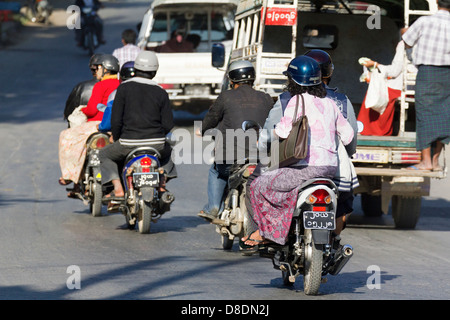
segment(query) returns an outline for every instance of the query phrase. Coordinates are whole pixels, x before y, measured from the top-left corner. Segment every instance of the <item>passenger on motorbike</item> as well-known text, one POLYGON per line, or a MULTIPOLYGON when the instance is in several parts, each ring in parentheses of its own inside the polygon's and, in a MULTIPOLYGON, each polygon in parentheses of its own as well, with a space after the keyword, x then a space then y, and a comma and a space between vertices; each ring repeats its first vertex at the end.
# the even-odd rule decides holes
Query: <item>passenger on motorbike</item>
POLYGON ((161 165, 167 173, 167 181, 161 180, 159 191, 161 193, 166 192, 165 183, 169 180, 177 177, 176 168, 171 159, 172 148, 166 141, 166 135, 174 128, 173 117, 167 92, 152 80, 156 74, 159 64, 155 53, 150 51, 141 51, 134 62, 135 76, 119 86, 113 104, 111 116, 111 128, 113 143, 100 150, 99 156, 101 163, 102 185, 112 182, 114 189, 111 193, 105 196, 106 199, 124 200, 124 189, 121 182, 118 167, 122 165, 128 153, 138 146, 151 146, 161 153, 161 165))
POLYGON ((89 69, 91 70, 93 78, 88 80, 83 81, 77 84, 73 89, 67 99, 64 111, 64 120, 68 121, 68 127, 71 127, 68 119, 69 115, 80 105, 87 105, 88 102, 91 96, 94 85, 98 82, 96 75, 99 63, 99 59, 102 54, 96 53, 90 58, 89 65, 89 69))
POLYGON ((80 190, 77 184, 79 180, 83 167, 86 154, 86 141, 89 135, 97 131, 97 126, 103 118, 103 112, 97 110, 97 104, 106 104, 109 96, 119 85, 119 81, 117 75, 119 68, 118 60, 110 54, 104 54, 99 59, 99 64, 96 73, 97 78, 99 82, 95 84, 90 98, 86 107, 80 110, 87 116, 87 122, 75 127, 67 129, 61 132, 59 142, 59 158, 62 175, 58 182, 62 185, 67 185, 74 181, 74 188, 69 192, 68 197, 78 198, 77 194, 80 190))
MULTIPOLYGON (((108 98, 107 105, 101 104, 98 105, 97 108, 99 111, 103 112, 102 122, 98 125, 98 130, 103 132, 107 132, 111 130, 111 113, 112 107, 117 90, 117 89, 110 94, 108 98)), ((135 76, 135 72, 134 65, 134 61, 130 61, 125 63, 124 63, 120 70, 119 76, 121 83, 135 76)))
MULTIPOLYGON (((333 180, 338 188, 339 193, 336 217, 336 225, 335 236, 340 234, 345 225, 345 217, 353 211, 353 191, 359 184, 355 170, 350 158, 356 151, 357 129, 357 125, 355 113, 352 104, 345 94, 338 92, 336 88, 330 88, 329 86, 334 69, 333 63, 331 57, 327 52, 317 49, 313 49, 304 54, 313 58, 319 63, 322 75, 322 83, 327 92, 327 98, 332 98, 345 118, 348 120, 354 131, 354 137, 350 144, 344 147, 341 142, 338 147, 339 163, 339 168, 333 180)), ((260 136, 259 143, 259 148, 270 149, 270 143, 275 138, 272 128, 279 122, 288 103, 291 98, 289 91, 284 91, 280 96, 270 112, 260 136)), ((261 165, 258 165, 254 172, 248 179, 247 188, 249 190, 250 185, 261 173, 261 165)), ((249 199, 249 192, 246 195, 246 202, 248 210, 251 210, 249 199)), ((249 219, 250 222, 254 221, 249 219)))
MULTIPOLYGON (((83 28, 85 25, 85 16, 83 12, 83 8, 92 8, 93 11, 97 12, 101 8, 103 8, 103 4, 98 0, 76 0, 75 5, 79 7, 81 12, 81 29, 75 29, 75 34, 77 46, 83 46, 83 40, 84 36, 83 32, 83 28)), ((104 38, 103 31, 103 22, 101 18, 96 13, 95 18, 95 28, 97 37, 100 44, 105 44, 106 42, 104 38)))
MULTIPOLYGON (((276 125, 274 131, 275 135, 283 139, 287 137, 292 127, 292 119, 297 101, 303 95, 305 102, 305 111, 309 121, 310 140, 308 157, 291 166, 267 171, 253 181, 250 187, 250 200, 255 228, 251 230, 247 229, 246 234, 240 241, 241 248, 245 250, 253 248, 266 239, 279 244, 285 243, 295 206, 300 185, 307 180, 315 177, 333 178, 336 172, 338 164, 337 149, 337 135, 346 146, 352 141, 354 134, 353 130, 332 99, 326 97, 327 93, 325 88, 322 84, 320 66, 312 57, 300 56, 291 61, 285 74, 288 78, 287 89, 292 97, 287 105, 282 118, 276 125)), ((302 116, 300 111, 297 116, 302 116)))
POLYGON ((267 94, 256 90, 252 88, 255 77, 255 71, 251 62, 244 60, 232 62, 229 67, 227 75, 230 82, 230 86, 232 90, 228 90, 221 93, 217 99, 212 105, 206 115, 202 123, 201 134, 202 135, 215 128, 219 130, 220 134, 215 136, 215 160, 210 169, 208 179, 208 202, 203 209, 199 212, 198 216, 211 220, 216 218, 222 209, 222 201, 224 193, 228 180, 230 167, 237 160, 237 154, 238 146, 235 139, 231 146, 233 150, 229 150, 227 139, 227 131, 236 132, 235 130, 240 129, 244 121, 249 120, 256 121, 261 127, 273 105, 273 99, 267 94))
POLYGON ((354 196, 353 191, 359 184, 354 166, 350 158, 356 153, 357 139, 357 122, 353 106, 348 98, 345 94, 338 92, 337 88, 333 88, 329 87, 334 68, 331 56, 325 51, 317 49, 313 49, 304 54, 310 56, 318 62, 321 68, 323 84, 327 91, 327 97, 333 99, 336 104, 343 115, 352 127, 354 132, 353 140, 346 147, 339 141, 338 151, 339 165, 338 170, 333 180, 338 188, 339 193, 336 216, 336 226, 335 235, 339 235, 345 226, 345 217, 353 212, 353 204, 354 196))

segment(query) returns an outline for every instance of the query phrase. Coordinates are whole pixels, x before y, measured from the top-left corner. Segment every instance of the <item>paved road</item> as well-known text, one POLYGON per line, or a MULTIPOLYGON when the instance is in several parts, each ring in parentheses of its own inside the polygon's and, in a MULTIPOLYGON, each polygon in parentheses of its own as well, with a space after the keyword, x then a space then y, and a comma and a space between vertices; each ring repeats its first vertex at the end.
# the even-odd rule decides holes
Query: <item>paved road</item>
MULTIPOLYGON (((448 279, 450 227, 448 188, 448 180, 432 183, 432 196, 423 201, 423 213, 416 230, 404 231, 394 229, 390 215, 373 221, 363 219, 358 199, 352 221, 343 234, 344 242, 354 245, 355 255, 339 276, 328 278, 328 282, 322 285, 319 297, 308 297, 303 293, 300 278, 292 289, 283 287, 279 271, 273 269, 270 260, 257 257, 244 257, 239 254, 236 242, 232 251, 224 252, 214 227, 195 216, 206 200, 207 164, 182 164, 178 166, 179 178, 169 186, 176 198, 171 211, 153 226, 151 235, 142 235, 135 231, 126 230, 124 217, 117 213, 94 219, 82 202, 65 198, 65 189, 56 183, 60 174, 57 153, 58 135, 66 126, 62 119, 63 106, 72 86, 89 76, 87 54, 75 48, 72 34, 59 19, 54 27, 26 27, 17 44, 1 51, 0 98, 0 204, 0 299, 131 299, 178 300, 174 312, 179 314, 189 301, 196 305, 208 299, 223 303, 229 300, 252 300, 268 303, 274 300, 322 300, 345 299, 360 300, 397 299, 450 299, 448 279), (81 289, 70 287, 72 276, 80 273, 81 289)), ((147 1, 107 1, 103 14, 107 44, 100 51, 110 52, 118 45, 122 29, 135 26, 147 5, 147 1)), ((193 127, 189 124, 178 128, 192 133, 193 127)))

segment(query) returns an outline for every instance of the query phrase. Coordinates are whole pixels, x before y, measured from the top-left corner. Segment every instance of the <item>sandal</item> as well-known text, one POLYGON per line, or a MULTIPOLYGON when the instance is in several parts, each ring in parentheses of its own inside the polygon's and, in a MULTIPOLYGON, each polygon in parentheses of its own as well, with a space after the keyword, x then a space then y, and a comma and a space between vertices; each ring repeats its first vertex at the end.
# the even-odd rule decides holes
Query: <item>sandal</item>
POLYGON ((66 180, 61 177, 60 177, 58 181, 60 185, 63 185, 64 186, 69 184, 72 183, 72 180, 66 180))
POLYGON ((122 201, 120 200, 125 200, 125 197, 123 196, 117 196, 115 195, 115 191, 112 191, 112 192, 108 194, 101 199, 104 201, 117 200, 122 201))
POLYGON ((200 218, 201 217, 209 221, 211 220, 211 221, 217 218, 217 217, 211 214, 207 213, 203 210, 202 210, 197 214, 200 218))
POLYGON ((80 199, 81 188, 80 187, 78 184, 74 184, 74 188, 70 189, 68 188, 65 189, 68 191, 67 196, 68 198, 79 199, 80 199))

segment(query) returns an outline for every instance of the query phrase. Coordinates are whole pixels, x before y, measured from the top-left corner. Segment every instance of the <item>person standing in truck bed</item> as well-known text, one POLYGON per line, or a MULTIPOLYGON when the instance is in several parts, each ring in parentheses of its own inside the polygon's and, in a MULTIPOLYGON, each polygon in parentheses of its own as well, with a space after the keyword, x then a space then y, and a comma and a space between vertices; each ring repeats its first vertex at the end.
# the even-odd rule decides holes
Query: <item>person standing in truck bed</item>
POLYGON ((419 18, 404 34, 402 38, 407 47, 414 47, 413 56, 413 62, 418 68, 415 91, 416 127, 416 149, 421 151, 422 157, 420 164, 408 167, 408 169, 441 171, 443 167, 439 166, 439 156, 444 145, 450 143, 450 92, 449 88, 450 72, 450 0, 438 0, 438 12, 432 15, 419 18), (432 146, 434 150, 431 152, 432 146))

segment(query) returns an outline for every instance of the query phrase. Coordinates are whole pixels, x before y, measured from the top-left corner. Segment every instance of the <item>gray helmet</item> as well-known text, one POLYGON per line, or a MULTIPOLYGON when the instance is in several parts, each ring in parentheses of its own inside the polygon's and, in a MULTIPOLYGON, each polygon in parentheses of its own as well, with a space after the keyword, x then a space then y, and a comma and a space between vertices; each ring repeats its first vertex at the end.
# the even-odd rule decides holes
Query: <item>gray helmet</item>
POLYGON ((143 50, 138 55, 135 60, 134 67, 135 69, 146 72, 153 71, 157 71, 159 67, 159 63, 156 55, 153 51, 149 51, 143 50))
POLYGON ((120 68, 120 67, 118 59, 111 54, 103 54, 100 58, 100 63, 103 67, 105 69, 111 72, 118 73, 120 68))
POLYGON ((240 61, 236 61, 232 62, 229 66, 228 73, 228 78, 234 83, 246 81, 251 81, 255 80, 255 70, 251 62, 247 60, 238 60, 240 61))
POLYGON ((102 55, 105 55, 102 53, 96 53, 92 55, 89 61, 89 67, 95 66, 101 64, 100 59, 102 55))

